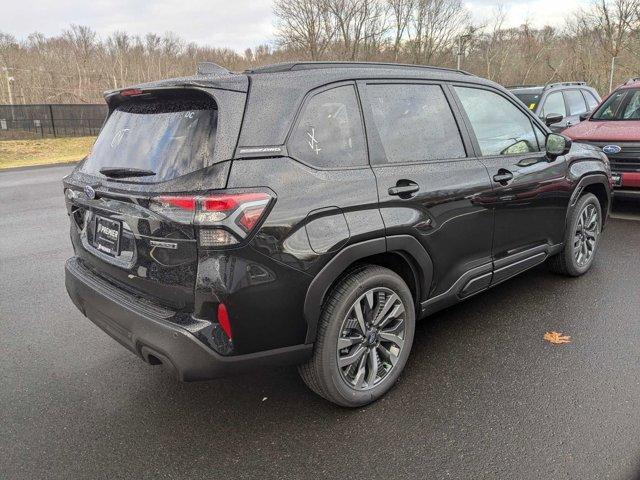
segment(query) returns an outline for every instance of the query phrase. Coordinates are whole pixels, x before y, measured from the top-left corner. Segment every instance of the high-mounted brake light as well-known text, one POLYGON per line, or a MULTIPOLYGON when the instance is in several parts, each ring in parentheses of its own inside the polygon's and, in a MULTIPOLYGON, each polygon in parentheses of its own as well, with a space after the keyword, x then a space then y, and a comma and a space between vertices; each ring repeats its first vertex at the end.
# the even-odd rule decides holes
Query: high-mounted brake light
POLYGON ((263 192, 245 192, 241 193, 229 193, 204 196, 187 196, 177 195, 156 197, 151 200, 150 209, 176 222, 188 224, 194 224, 200 227, 200 245, 209 247, 233 245, 244 239, 256 226, 263 216, 272 197, 268 194, 263 192))
POLYGON ((127 89, 119 91, 120 95, 128 97, 129 96, 133 96, 142 95, 144 92, 140 89, 127 89))

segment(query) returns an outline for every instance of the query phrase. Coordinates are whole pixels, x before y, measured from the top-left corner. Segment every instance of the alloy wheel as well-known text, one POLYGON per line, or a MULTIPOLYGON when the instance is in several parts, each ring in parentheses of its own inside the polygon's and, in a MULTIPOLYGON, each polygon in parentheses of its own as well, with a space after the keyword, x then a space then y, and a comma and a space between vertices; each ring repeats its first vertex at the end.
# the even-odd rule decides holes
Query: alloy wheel
POLYGON ((394 368, 404 346, 405 330, 405 305, 396 293, 386 287, 377 287, 367 291, 353 303, 342 324, 337 344, 337 362, 342 379, 352 388, 358 390, 368 390, 380 384, 394 368))
POLYGON ((597 209, 592 203, 587 203, 580 213, 574 237, 574 242, 573 251, 576 262, 579 267, 583 267, 591 262, 594 255, 599 233, 599 215, 597 209))

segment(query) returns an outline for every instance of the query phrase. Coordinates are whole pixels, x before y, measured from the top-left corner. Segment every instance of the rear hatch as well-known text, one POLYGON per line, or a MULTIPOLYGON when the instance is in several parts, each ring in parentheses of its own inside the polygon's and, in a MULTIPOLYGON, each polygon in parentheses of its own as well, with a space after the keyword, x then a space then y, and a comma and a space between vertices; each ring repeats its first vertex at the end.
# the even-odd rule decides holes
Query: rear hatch
POLYGON ((198 258, 197 237, 192 210, 187 203, 200 194, 225 187, 232 150, 225 145, 236 142, 219 141, 218 136, 222 132, 237 139, 241 116, 231 115, 225 128, 220 126, 219 103, 226 102, 227 106, 243 112, 245 94, 240 92, 192 90, 163 89, 154 91, 129 90, 119 94, 110 103, 110 114, 90 154, 65 181, 67 205, 71 220, 71 236, 76 255, 95 273, 130 292, 176 310, 192 311, 198 258))

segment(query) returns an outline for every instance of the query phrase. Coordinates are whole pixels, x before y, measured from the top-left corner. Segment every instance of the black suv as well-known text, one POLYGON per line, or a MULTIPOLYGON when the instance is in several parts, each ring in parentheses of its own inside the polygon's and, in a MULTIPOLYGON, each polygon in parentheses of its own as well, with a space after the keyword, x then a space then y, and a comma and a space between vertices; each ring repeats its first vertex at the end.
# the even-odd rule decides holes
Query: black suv
POLYGON ((558 133, 571 126, 576 124, 585 119, 588 114, 600 103, 601 99, 597 91, 583 82, 564 82, 538 86, 514 86, 508 87, 531 111, 542 119, 552 131, 558 133))
POLYGON ((610 204, 610 170, 604 153, 549 132, 543 123, 503 87, 461 71, 387 64, 292 63, 275 65, 236 74, 210 67, 207 73, 106 93, 110 114, 89 156, 63 181, 75 255, 66 262, 66 286, 71 299, 90 320, 150 364, 162 364, 183 381, 202 380, 253 367, 297 364, 306 385, 326 399, 344 406, 360 406, 381 397, 399 377, 411 349, 416 320, 487 289, 547 260, 554 271, 574 276, 584 274, 592 264, 610 204))

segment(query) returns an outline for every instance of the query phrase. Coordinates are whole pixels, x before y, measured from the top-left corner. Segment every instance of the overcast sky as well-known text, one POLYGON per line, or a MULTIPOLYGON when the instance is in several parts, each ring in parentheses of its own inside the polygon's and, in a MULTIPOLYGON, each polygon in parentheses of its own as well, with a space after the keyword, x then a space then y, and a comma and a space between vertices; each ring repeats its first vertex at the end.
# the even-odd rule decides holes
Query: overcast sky
MULTIPOLYGON (((56 35, 73 23, 91 27, 101 35, 107 35, 116 30, 139 34, 150 32, 161 34, 165 32, 172 31, 188 41, 220 47, 228 47, 239 51, 267 42, 272 42, 274 37, 274 22, 270 0, 36 0, 0 0, 0 31, 11 34, 20 39, 35 31, 49 35, 56 35)), ((502 4, 508 11, 508 22, 510 26, 518 26, 528 19, 533 26, 541 26, 546 23, 555 26, 561 26, 564 13, 587 4, 588 0, 502 0, 502 4)), ((487 18, 496 6, 499 0, 465 0, 477 23, 487 18)))

